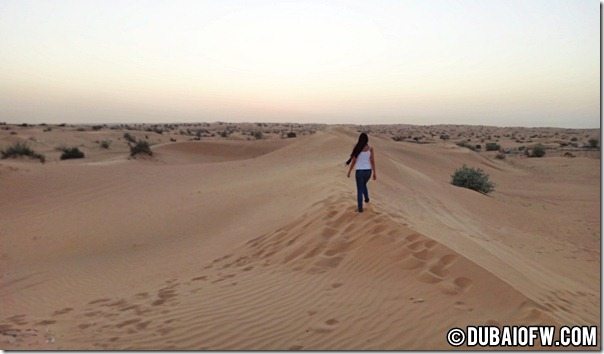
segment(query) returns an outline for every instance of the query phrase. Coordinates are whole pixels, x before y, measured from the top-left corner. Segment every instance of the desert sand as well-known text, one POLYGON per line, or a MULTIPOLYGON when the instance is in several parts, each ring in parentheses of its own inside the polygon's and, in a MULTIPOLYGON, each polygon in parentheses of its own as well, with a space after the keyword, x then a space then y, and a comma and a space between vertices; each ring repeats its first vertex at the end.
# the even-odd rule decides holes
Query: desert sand
POLYGON ((583 148, 589 137, 599 137, 599 130, 449 126, 412 126, 234 125, 213 123, 205 126, 174 125, 161 133, 155 127, 8 126, 0 131, 0 150, 20 140, 46 155, 45 164, 26 158, 0 160, 0 349, 451 349, 445 337, 448 328, 488 324, 600 325, 600 151, 583 148), (376 152, 378 180, 369 182, 370 203, 363 214, 356 213, 354 177, 347 180, 345 162, 360 130, 367 130, 376 152), (495 191, 487 195, 450 185, 451 173, 464 164, 485 170, 496 184, 495 191), (122 135, 126 132, 152 143, 153 158, 130 158, 122 135), (544 158, 527 158, 517 147, 541 142, 549 149, 544 158), (86 155, 85 159, 59 160, 58 146, 79 146, 86 155), (496 159, 497 151, 484 151, 485 142, 498 140, 508 157, 496 159), (483 147, 479 152, 456 144, 467 140, 483 147), (98 146, 103 139, 112 141, 108 149, 98 146), (287 132, 295 132, 296 138, 286 138, 287 132), (252 135, 261 128, 262 137, 252 135))

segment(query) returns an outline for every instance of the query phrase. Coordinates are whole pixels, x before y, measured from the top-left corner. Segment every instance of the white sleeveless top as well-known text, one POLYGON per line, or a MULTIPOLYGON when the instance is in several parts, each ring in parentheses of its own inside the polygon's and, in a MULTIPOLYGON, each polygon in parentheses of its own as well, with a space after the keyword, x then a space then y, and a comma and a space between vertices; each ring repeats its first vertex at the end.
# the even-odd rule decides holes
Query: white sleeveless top
POLYGON ((371 150, 366 150, 368 151, 361 151, 358 156, 356 160, 355 167, 356 170, 368 170, 372 168, 370 162, 371 150))

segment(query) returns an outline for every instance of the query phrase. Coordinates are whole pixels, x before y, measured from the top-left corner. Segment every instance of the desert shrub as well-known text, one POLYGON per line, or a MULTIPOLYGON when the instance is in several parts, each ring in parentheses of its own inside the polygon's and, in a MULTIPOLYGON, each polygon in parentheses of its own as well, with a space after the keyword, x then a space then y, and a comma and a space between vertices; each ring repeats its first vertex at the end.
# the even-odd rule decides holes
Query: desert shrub
POLYGON ((64 149, 62 154, 60 157, 61 160, 69 159, 84 158, 85 154, 81 151, 80 151, 78 147, 74 147, 70 148, 66 148, 64 149))
POLYGON ((497 159, 501 159, 502 160, 506 158, 506 157, 505 153, 501 152, 500 152, 495 156, 497 159))
POLYGON ((457 169, 452 176, 452 180, 451 183, 456 186, 467 188, 473 190, 486 194, 494 190, 495 185, 489 180, 489 176, 480 169, 477 169, 469 167, 464 164, 461 168, 457 169))
POLYGON ((294 132, 288 132, 287 134, 287 138, 296 138, 296 133, 294 132))
POLYGON ((569 157, 572 158, 576 156, 570 152, 566 151, 568 152, 565 152, 563 156, 565 157, 569 157))
POLYGON ((108 149, 109 149, 111 142, 110 140, 104 140, 100 141, 100 144, 101 148, 108 149))
POLYGON ((467 148, 473 151, 476 151, 476 147, 473 145, 465 141, 459 141, 461 142, 457 142, 456 145, 467 148))
POLYGON ((575 142, 576 141, 579 139, 577 137, 573 137, 572 139, 571 137, 571 141, 575 142))
POLYGON ((541 144, 536 144, 532 149, 529 156, 532 157, 543 157, 545 154, 545 147, 541 144))
POLYGON ((253 137, 254 135, 255 139, 260 140, 258 139, 263 139, 263 135, 262 131, 261 131, 258 130, 253 132, 253 137))
POLYGON ((6 149, 1 151, 2 159, 11 158, 16 158, 22 156, 26 156, 31 158, 38 159, 43 163, 46 161, 44 155, 37 153, 33 150, 25 143, 18 142, 11 146, 6 149))
POLYGON ((395 141, 400 142, 398 141, 403 141, 405 138, 399 135, 395 136, 394 136, 391 138, 395 141))
POLYGON ((597 148, 599 144, 599 140, 595 138, 591 138, 593 139, 589 139, 589 147, 593 148, 597 148))
POLYGON ((136 142, 136 140, 132 135, 127 132, 123 135, 123 136, 125 140, 129 143, 135 144, 136 142))
POLYGON ((140 154, 146 154, 150 156, 153 154, 151 150, 150 145, 146 140, 140 140, 133 144, 129 145, 130 147, 130 155, 133 156, 140 154))
POLYGON ((476 144, 475 147, 476 150, 480 150, 482 148, 481 144, 476 144))
POLYGON ((488 151, 498 151, 500 149, 500 145, 496 143, 490 142, 485 144, 487 145, 485 147, 487 152, 488 151))
POLYGON ((449 135, 445 134, 441 134, 440 137, 441 140, 447 140, 449 139, 449 135))

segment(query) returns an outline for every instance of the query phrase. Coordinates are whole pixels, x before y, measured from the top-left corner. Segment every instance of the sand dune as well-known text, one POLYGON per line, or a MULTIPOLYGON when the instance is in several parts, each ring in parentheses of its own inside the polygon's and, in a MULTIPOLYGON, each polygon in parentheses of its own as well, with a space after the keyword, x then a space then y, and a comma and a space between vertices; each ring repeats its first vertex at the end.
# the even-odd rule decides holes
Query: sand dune
MULTIPOLYGON (((371 203, 364 214, 355 213, 354 180, 346 179, 343 164, 358 132, 346 127, 330 127, 313 135, 281 140, 253 141, 178 142, 155 145, 153 159, 132 160, 124 153, 110 155, 111 164, 74 161, 40 164, 21 161, 0 162, 0 265, 3 271, 0 280, 0 340, 3 348, 100 349, 449 349, 445 336, 450 327, 485 324, 599 325, 600 297, 599 160, 591 158, 494 160, 446 142, 428 145, 403 143, 372 136, 370 142, 377 150, 378 182, 370 182, 371 203), (488 196, 450 185, 450 174, 464 163, 485 169, 497 184, 497 190, 488 196)), ((108 161, 102 155, 93 161, 108 161)))

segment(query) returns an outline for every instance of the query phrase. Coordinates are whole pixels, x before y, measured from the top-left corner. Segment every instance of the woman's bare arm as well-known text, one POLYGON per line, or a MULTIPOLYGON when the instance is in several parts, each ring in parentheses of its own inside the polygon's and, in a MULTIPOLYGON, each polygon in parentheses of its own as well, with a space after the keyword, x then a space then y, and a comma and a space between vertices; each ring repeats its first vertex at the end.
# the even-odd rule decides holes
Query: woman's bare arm
POLYGON ((376 172, 376 167, 374 155, 374 151, 373 147, 370 148, 371 152, 370 157, 370 162, 372 167, 373 173, 372 172, 373 178, 375 181, 377 177, 376 172))
POLYGON ((349 170, 347 174, 347 177, 350 177, 351 172, 355 165, 356 161, 356 157, 353 157, 351 161, 349 170))

